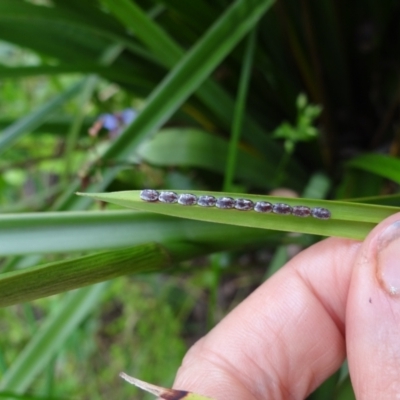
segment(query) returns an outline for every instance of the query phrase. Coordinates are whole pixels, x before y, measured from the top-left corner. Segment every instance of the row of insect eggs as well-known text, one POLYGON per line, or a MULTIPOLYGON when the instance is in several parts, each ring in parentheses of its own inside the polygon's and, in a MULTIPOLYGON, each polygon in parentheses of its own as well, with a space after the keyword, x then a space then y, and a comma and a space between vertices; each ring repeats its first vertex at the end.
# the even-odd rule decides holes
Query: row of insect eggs
POLYGON ((293 215, 299 217, 307 217, 311 216, 318 219, 326 220, 330 218, 331 214, 329 210, 325 208, 319 207, 310 208, 302 205, 291 206, 284 203, 277 203, 273 204, 269 202, 261 201, 254 202, 248 199, 242 198, 234 199, 230 197, 216 197, 209 195, 196 196, 190 193, 178 194, 172 191, 163 191, 159 192, 151 189, 146 189, 141 191, 140 196, 141 199, 148 202, 156 202, 158 201, 171 204, 174 203, 187 206, 194 205, 205 207, 215 207, 222 209, 234 209, 242 211, 255 211, 261 213, 267 213, 271 212, 280 215, 293 215))

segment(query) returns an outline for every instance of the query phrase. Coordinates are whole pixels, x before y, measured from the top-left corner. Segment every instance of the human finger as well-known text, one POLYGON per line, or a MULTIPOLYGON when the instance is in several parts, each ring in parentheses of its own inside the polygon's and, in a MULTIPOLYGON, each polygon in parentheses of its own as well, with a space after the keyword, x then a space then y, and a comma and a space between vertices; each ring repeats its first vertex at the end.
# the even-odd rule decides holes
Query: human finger
POLYGON ((377 226, 371 233, 363 244, 352 274, 350 286, 347 310, 346 335, 350 375, 357 399, 400 399, 400 214, 396 214, 377 226))
POLYGON ((348 240, 330 238, 313 246, 298 255, 253 293, 217 325, 212 331, 193 346, 186 356, 178 372, 174 387, 192 391, 219 399, 251 400, 269 398, 278 399, 303 399, 318 386, 340 366, 345 357, 344 326, 346 302, 352 267, 361 243, 348 240))

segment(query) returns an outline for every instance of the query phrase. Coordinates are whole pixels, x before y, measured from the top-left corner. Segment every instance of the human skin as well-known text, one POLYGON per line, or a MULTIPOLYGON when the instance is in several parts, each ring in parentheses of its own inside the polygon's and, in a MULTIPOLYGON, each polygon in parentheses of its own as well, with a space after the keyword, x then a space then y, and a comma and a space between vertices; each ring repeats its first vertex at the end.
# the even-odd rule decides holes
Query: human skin
POLYGON ((189 350, 177 374, 174 387, 195 392, 220 400, 303 399, 339 368, 347 356, 351 380, 357 399, 400 399, 400 214, 396 214, 379 224, 363 242, 334 238, 330 238, 316 244, 296 256, 230 313, 212 330, 189 350))

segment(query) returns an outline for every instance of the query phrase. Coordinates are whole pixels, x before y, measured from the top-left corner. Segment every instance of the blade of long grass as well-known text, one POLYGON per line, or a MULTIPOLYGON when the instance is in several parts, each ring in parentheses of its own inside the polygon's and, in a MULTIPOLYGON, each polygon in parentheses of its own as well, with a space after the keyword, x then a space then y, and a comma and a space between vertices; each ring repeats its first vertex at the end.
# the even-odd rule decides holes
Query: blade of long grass
MULTIPOLYGON (((65 164, 64 180, 67 181, 72 171, 73 153, 78 139, 79 133, 82 127, 87 110, 86 111, 88 103, 93 95, 94 91, 98 84, 100 78, 96 75, 92 74, 86 78, 81 95, 81 97, 77 105, 74 119, 67 136, 66 146, 64 154, 65 164)), ((99 64, 102 65, 109 66, 120 55, 124 48, 118 44, 117 45, 113 45, 104 51, 99 60, 99 64)))
POLYGON ((157 271, 162 270, 170 265, 171 258, 165 249, 154 243, 146 243, 131 248, 85 256, 69 260, 51 263, 14 272, 0 274, 0 307, 29 301, 39 298, 45 297, 112 279, 127 274, 157 271))
POLYGON ((0 274, 0 306, 4 306, 24 302, 93 284, 127 274, 157 271, 162 271, 172 263, 211 253, 217 251, 226 250, 240 246, 265 242, 270 235, 259 229, 241 228, 234 230, 226 225, 200 223, 196 221, 188 221, 177 225, 182 228, 179 233, 175 233, 175 238, 170 234, 166 235, 163 241, 156 244, 147 242, 133 247, 81 257, 69 260, 60 261, 0 274))
POLYGON ((63 156, 65 160, 64 169, 64 174, 60 177, 64 184, 67 183, 72 172, 72 165, 74 158, 74 154, 73 154, 84 120, 86 113, 86 106, 92 96, 95 89, 98 84, 99 78, 95 75, 91 75, 85 78, 81 94, 76 106, 74 118, 67 135, 65 150, 63 156))
POLYGON ((400 205, 400 194, 396 194, 392 195, 379 196, 363 197, 346 199, 346 201, 351 202, 355 202, 373 204, 381 205, 394 206, 399 207, 400 205))
POLYGON ((74 96, 81 90, 84 81, 80 81, 69 88, 59 95, 49 101, 25 117, 20 119, 16 122, 5 129, 0 134, 0 154, 4 153, 11 146, 24 135, 37 128, 42 123, 48 119, 51 115, 54 112, 67 101, 74 96))
MULTIPOLYGON (((61 136, 65 135, 65 133, 70 125, 73 119, 71 117, 67 117, 53 116, 48 119, 35 129, 30 132, 44 132, 52 134, 56 134, 61 136)), ((12 124, 16 120, 9 118, 0 118, 0 129, 3 129, 12 124)), ((92 125, 94 121, 93 118, 86 118, 84 122, 84 126, 82 128, 81 135, 84 131, 86 133, 87 131, 92 125)))
POLYGON ((166 31, 161 28, 158 24, 152 22, 150 18, 141 9, 136 3, 125 0, 102 0, 102 3, 129 29, 147 45, 164 65, 168 67, 171 67, 182 57, 183 53, 182 49, 172 40, 166 31))
POLYGON ((73 292, 67 295, 56 309, 49 316, 32 339, 13 362, 10 367, 2 377, 0 381, 0 390, 7 391, 13 391, 17 393, 23 393, 29 386, 41 371, 45 368, 62 346, 70 335, 76 330, 79 325, 98 304, 100 298, 107 287, 107 283, 102 283, 79 291, 73 292))
MULTIPOLYGON (((160 76, 151 73, 151 71, 147 70, 136 63, 132 64, 129 68, 123 68, 119 65, 114 65, 112 69, 108 66, 102 66, 97 63, 82 63, 70 65, 62 64, 54 66, 46 66, 46 65, 22 67, 0 67, 0 78, 21 78, 44 75, 51 76, 80 73, 85 74, 91 73, 100 75, 104 78, 120 84, 128 84, 130 90, 134 91, 140 95, 144 95, 150 91, 154 86, 154 80, 160 76)), ((5 124, 0 120, 0 128, 5 124)))
POLYGON ((245 228, 234 230, 228 225, 215 224, 199 221, 188 220, 149 213, 141 213, 129 211, 103 211, 99 212, 90 212, 30 213, 0 216, 0 256, 11 255, 65 253, 123 248, 152 241, 160 243, 194 241, 200 243, 206 243, 209 247, 213 242, 217 245, 236 246, 247 244, 252 242, 274 240, 273 233, 257 229, 245 228))
POLYGON ((233 119, 230 141, 224 177, 223 190, 229 192, 232 187, 234 174, 237 167, 236 163, 237 159, 237 152, 242 129, 246 100, 249 84, 253 59, 255 50, 256 34, 256 28, 254 28, 247 39, 245 54, 244 54, 242 70, 239 82, 239 86, 233 119))
MULTIPOLYGON (((144 213, 109 211, 107 212, 86 212, 38 213, 11 214, 0 216, 0 252, 1 256, 12 255, 55 253, 65 253, 126 247, 143 242, 158 225, 165 226, 166 230, 173 228, 173 224, 166 220, 152 220, 150 215, 144 213), (143 233, 142 240, 139 232, 143 233)), ((165 233, 161 227, 160 236, 154 236, 154 240, 162 238, 165 233)))
POLYGON ((61 10, 57 7, 46 7, 34 5, 26 2, 17 2, 13 0, 3 0, 0 4, 0 21, 2 28, 1 33, 3 38, 19 44, 24 47, 34 48, 38 51, 50 54, 66 61, 70 59, 79 59, 89 61, 100 54, 104 48, 115 43, 119 43, 141 57, 157 63, 156 59, 145 49, 135 43, 113 19, 107 17, 107 14, 103 13, 101 22, 76 13, 72 14, 65 10, 61 10), (19 30, 11 29, 12 25, 18 23, 19 30), (34 31, 38 35, 31 35, 34 31))
MULTIPOLYGON (((300 199, 266 196, 244 195, 233 193, 191 191, 194 195, 211 194, 218 196, 226 196, 236 198, 245 197, 253 201, 265 201, 273 203, 285 203, 291 206, 302 205, 310 207, 324 207, 330 210, 332 217, 328 220, 321 220, 314 218, 301 218, 293 216, 283 216, 269 213, 265 214, 254 212, 242 212, 235 210, 225 210, 214 207, 206 208, 197 206, 187 207, 180 206, 176 204, 152 203, 145 202, 140 199, 140 191, 126 191, 110 193, 92 193, 80 194, 100 200, 139 210, 186 218, 226 224, 276 230, 315 234, 319 235, 344 237, 362 240, 375 225, 391 215, 400 211, 400 208, 357 203, 308 199, 300 199)), ((177 194, 185 192, 177 190, 177 194)))
POLYGON ((370 172, 377 175, 394 181, 395 182, 400 184, 400 161, 399 159, 380 154, 364 154, 364 155, 354 158, 346 164, 348 167, 359 169, 370 172))
MULTIPOLYGON (((137 156, 136 160, 143 160, 153 165, 165 167, 173 166, 180 167, 193 167, 205 169, 223 175, 226 167, 229 154, 229 144, 225 139, 200 130, 187 128, 184 129, 173 128, 160 130, 151 140, 143 142, 138 148, 135 154, 137 156), (175 151, 179 147, 179 152, 175 151)), ((240 147, 234 151, 237 152, 237 163, 239 167, 235 170, 235 178, 245 183, 254 185, 256 187, 269 189, 272 188, 272 180, 266 178, 274 175, 275 169, 273 165, 261 154, 248 147, 240 147)), ((296 187, 296 179, 289 176, 288 183, 296 187)))

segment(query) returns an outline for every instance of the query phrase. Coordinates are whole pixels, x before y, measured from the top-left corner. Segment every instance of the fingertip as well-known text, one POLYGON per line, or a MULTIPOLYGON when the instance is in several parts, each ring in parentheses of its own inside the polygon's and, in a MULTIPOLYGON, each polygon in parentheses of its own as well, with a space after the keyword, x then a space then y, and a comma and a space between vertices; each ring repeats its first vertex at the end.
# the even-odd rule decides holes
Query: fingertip
POLYGON ((400 224, 400 214, 395 214, 378 225, 368 236, 363 244, 351 278, 347 308, 346 329, 346 335, 350 373, 356 395, 362 398, 395 398, 400 392, 400 382, 398 378, 400 371, 400 224))

